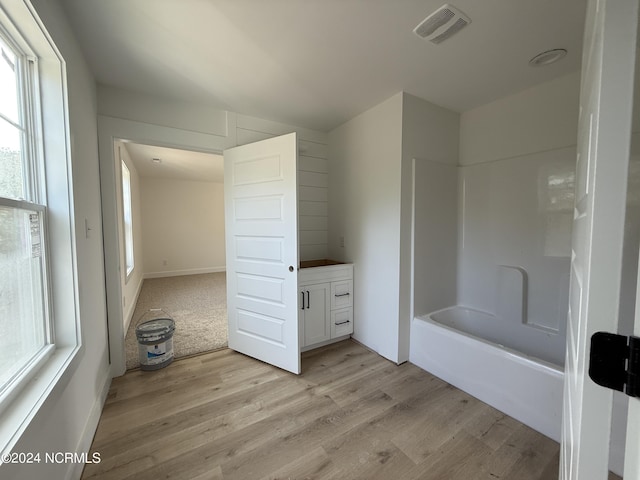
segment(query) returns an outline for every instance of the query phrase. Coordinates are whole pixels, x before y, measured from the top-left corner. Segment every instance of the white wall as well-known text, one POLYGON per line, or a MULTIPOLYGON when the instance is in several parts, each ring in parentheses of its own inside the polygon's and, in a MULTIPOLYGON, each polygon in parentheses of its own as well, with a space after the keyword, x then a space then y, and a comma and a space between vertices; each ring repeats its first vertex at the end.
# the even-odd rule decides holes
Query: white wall
POLYGON ((544 328, 557 336, 557 361, 563 362, 568 298, 571 236, 579 90, 579 73, 574 73, 462 114, 461 123, 460 212, 458 283, 458 303, 495 314, 507 321, 533 328, 544 328))
POLYGON ((576 72, 463 113, 460 122, 460 165, 467 165, 504 159, 576 145, 577 125, 577 109, 579 98, 580 72, 576 72))
POLYGON ((432 159, 449 164, 455 164, 458 157, 458 115, 414 96, 401 92, 329 133, 330 191, 329 214, 329 254, 339 260, 354 261, 354 338, 391 360, 400 363, 408 360, 412 293, 411 285, 412 267, 412 248, 413 158, 432 159), (344 247, 340 246, 340 238, 344 236, 344 247))
POLYGON ((116 141, 116 158, 115 156, 117 178, 116 191, 117 208, 119 213, 118 220, 120 234, 120 265, 122 296, 124 332, 126 332, 132 319, 136 304, 142 285, 144 272, 143 257, 142 220, 140 193, 140 176, 126 148, 126 144, 121 141, 116 141), (127 280, 126 263, 124 239, 124 210, 122 199, 122 183, 121 160, 125 162, 130 172, 134 255, 134 269, 127 280))
MULTIPOLYGON (((299 256, 301 261, 328 258, 328 208, 329 182, 326 140, 326 134, 306 129, 295 129, 298 133, 298 230, 299 256)), ((237 115, 237 144, 242 145, 290 132, 291 127, 273 122, 267 122, 243 115, 237 115)))
POLYGON ((399 93, 342 125, 329 133, 329 170, 331 177, 329 211, 329 255, 337 260, 352 261, 354 265, 354 338, 390 360, 398 361, 400 226, 400 207, 402 131, 402 93, 399 93), (340 237, 344 237, 344 247, 340 246, 340 237))
MULTIPOLYGON (((43 22, 66 61, 69 98, 69 117, 71 132, 75 218, 80 317, 84 350, 79 365, 65 389, 45 403, 14 449, 20 452, 50 452, 79 452, 88 450, 101 412, 102 403, 109 384, 109 378, 102 242, 102 225, 100 203, 100 189, 98 169, 95 83, 58 2, 50 0, 31 0, 43 22), (87 239, 85 235, 85 218, 91 230, 87 239)), ((37 478, 59 479, 79 477, 82 465, 65 464, 55 465, 42 463, 38 465, 3 464, 0 468, 0 477, 15 480, 29 480, 37 478)))
POLYGON ((145 278, 225 271, 224 191, 224 183, 193 181, 174 179, 143 177, 141 183, 142 236, 144 247, 144 266, 145 278))
POLYGON ((321 148, 316 148, 312 150, 301 151, 298 158, 298 228, 299 254, 301 260, 308 260, 328 258, 328 222, 329 200, 329 184, 328 163, 326 149, 323 144, 321 148))

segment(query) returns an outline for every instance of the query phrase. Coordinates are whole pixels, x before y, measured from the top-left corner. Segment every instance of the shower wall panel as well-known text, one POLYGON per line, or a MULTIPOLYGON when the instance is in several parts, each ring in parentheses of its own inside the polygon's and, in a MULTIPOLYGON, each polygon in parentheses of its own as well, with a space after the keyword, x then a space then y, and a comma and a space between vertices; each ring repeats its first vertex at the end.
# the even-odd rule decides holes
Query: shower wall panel
POLYGON ((416 315, 426 314, 456 304, 457 225, 457 184, 458 166, 427 160, 414 160, 414 307, 416 315))
POLYGON ((517 312, 502 320, 523 323, 533 328, 564 333, 568 299, 570 252, 576 147, 569 147, 506 159, 459 167, 459 223, 458 304, 480 309, 500 316, 507 312, 517 312))

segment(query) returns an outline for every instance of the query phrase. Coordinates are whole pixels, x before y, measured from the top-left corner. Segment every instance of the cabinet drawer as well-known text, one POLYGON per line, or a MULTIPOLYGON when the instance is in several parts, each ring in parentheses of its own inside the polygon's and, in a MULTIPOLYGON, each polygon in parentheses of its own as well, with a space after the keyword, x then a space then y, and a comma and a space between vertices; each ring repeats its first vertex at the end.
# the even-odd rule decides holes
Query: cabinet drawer
POLYGON ((331 311, 331 337, 333 338, 351 334, 353 333, 353 308, 347 308, 345 309, 331 311))
POLYGON ((350 307, 353 305, 353 280, 345 280, 343 281, 331 282, 331 309, 336 309, 350 307))

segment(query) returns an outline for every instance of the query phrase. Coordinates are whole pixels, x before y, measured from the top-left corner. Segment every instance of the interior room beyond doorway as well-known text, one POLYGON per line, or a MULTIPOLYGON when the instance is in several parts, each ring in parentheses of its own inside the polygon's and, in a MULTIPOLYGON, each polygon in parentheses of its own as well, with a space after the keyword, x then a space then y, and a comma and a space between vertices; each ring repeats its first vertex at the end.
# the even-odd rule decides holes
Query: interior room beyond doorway
POLYGON ((219 155, 153 146, 118 140, 114 145, 117 179, 118 224, 119 230, 123 317, 127 370, 139 366, 135 328, 149 309, 161 309, 177 322, 174 337, 174 352, 177 358, 227 346, 224 209, 223 158, 219 155))

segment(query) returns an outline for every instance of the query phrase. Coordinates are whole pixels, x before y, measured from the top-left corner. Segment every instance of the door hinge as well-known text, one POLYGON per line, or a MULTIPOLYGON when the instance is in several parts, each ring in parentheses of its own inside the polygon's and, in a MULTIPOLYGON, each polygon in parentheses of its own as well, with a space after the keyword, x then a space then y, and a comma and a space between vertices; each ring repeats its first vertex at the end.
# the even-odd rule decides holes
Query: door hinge
POLYGON ((640 397, 640 337, 626 336, 604 332, 597 332, 591 338, 591 344, 589 370, 589 376, 597 384, 611 389, 623 392, 629 396, 634 397, 640 397))

